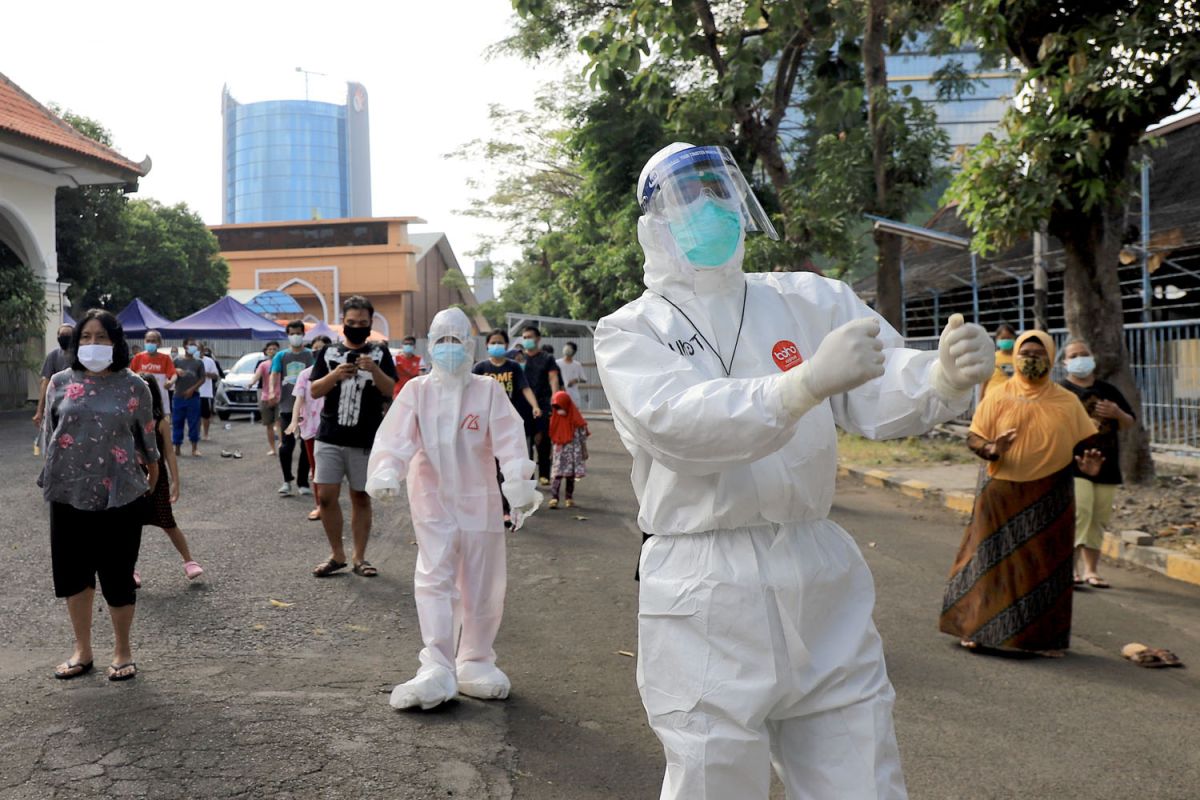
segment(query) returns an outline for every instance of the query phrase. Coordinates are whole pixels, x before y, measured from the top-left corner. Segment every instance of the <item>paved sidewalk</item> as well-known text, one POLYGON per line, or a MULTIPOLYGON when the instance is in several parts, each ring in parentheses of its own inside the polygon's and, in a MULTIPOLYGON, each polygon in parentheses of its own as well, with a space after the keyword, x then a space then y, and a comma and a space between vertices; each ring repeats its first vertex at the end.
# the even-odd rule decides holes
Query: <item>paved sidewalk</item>
MULTIPOLYGON (((942 506, 961 515, 968 516, 972 513, 976 491, 982 476, 982 469, 976 464, 937 465, 931 464, 881 468, 843 464, 839 465, 839 476, 857 480, 869 486, 886 489, 942 506)), ((1111 561, 1152 570, 1173 579, 1200 586, 1200 559, 1170 549, 1153 546, 1154 536, 1142 531, 1105 531, 1102 555, 1111 561)))

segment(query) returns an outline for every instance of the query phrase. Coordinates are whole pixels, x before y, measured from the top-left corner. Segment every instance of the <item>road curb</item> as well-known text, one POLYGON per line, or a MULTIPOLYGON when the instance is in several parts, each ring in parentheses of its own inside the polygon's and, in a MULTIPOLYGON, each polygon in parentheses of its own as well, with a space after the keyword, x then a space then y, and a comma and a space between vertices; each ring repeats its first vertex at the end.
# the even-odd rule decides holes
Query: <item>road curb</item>
MULTIPOLYGON (((1200 586, 1200 559, 1168 549, 1140 542, 1154 539, 1150 535, 1135 531, 1128 531, 1124 535, 1105 532, 1101 551, 1103 556, 1118 563, 1130 564, 1157 572, 1169 578, 1190 584, 1200 586)), ((961 491, 944 491, 922 481, 904 479, 883 469, 859 467, 839 464, 838 477, 852 479, 869 486, 897 491, 907 496, 933 503, 965 516, 972 514, 975 494, 961 491)))

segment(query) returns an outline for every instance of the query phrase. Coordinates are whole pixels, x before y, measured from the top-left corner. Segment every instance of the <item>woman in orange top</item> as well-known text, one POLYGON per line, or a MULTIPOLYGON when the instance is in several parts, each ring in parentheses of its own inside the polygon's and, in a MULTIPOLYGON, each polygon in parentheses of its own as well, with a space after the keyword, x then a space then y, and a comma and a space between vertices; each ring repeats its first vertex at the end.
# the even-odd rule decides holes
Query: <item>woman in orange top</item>
POLYGON ((1077 449, 1098 431, 1075 396, 1049 379, 1055 351, 1052 339, 1041 331, 1030 331, 1017 339, 1014 377, 991 390, 977 408, 969 431, 968 446, 988 463, 988 478, 978 495, 945 591, 939 628, 960 638, 963 647, 1029 651, 1052 657, 1060 657, 1069 645, 1073 581, 1074 509, 1073 466, 1076 462, 1085 474, 1096 474, 1104 459, 1097 449, 1077 449))
POLYGON ((576 479, 586 477, 586 438, 590 435, 586 422, 567 391, 561 390, 552 395, 552 411, 549 425, 551 442, 553 446, 551 498, 549 508, 557 508, 561 483, 566 480, 565 506, 569 508, 574 506, 573 494, 576 479))

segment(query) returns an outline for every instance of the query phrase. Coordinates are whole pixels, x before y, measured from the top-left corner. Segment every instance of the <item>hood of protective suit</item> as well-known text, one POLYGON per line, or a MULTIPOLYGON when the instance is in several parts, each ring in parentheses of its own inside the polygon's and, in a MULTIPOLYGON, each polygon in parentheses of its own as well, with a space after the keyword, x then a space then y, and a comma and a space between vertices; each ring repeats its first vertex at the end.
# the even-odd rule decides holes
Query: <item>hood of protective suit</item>
POLYGON ((431 356, 432 367, 431 374, 434 379, 440 381, 451 381, 465 383, 470 375, 470 370, 475 361, 475 342, 471 332, 470 320, 460 308, 448 308, 437 313, 432 320, 428 335, 429 349, 432 356, 435 347, 441 339, 449 337, 464 346, 465 358, 452 369, 448 369, 431 356))
MULTIPOLYGON (((689 262, 670 231, 668 221, 658 213, 642 214, 638 224, 638 239, 645 255, 644 282, 648 289, 680 302, 697 295, 740 293, 745 280, 742 270, 745 239, 744 227, 738 245, 729 260, 719 267, 704 269, 698 268, 689 262)), ((691 148, 692 144, 676 142, 665 147, 653 155, 642 169, 637 189, 639 199, 649 176, 660 163, 673 154, 691 148)))

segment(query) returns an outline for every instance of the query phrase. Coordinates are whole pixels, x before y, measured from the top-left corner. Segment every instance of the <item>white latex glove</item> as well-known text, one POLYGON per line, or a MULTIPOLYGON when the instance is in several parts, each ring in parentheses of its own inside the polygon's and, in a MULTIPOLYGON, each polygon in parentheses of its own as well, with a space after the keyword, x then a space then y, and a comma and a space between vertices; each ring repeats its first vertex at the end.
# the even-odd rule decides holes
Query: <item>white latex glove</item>
POLYGON ((398 473, 393 468, 384 468, 369 476, 365 487, 368 494, 373 498, 379 500, 389 500, 400 495, 400 481, 398 473))
POLYGON ((800 416, 829 397, 846 392, 884 374, 883 344, 879 337, 881 330, 879 319, 871 317, 853 320, 832 331, 823 339, 812 357, 799 366, 784 374, 781 389, 781 398, 786 409, 795 416, 800 416))
POLYGON ((977 324, 966 324, 962 314, 951 315, 939 341, 939 357, 930 374, 930 382, 937 394, 945 398, 955 398, 968 392, 993 374, 995 362, 995 346, 985 330, 977 324))

